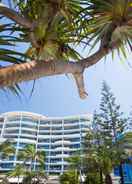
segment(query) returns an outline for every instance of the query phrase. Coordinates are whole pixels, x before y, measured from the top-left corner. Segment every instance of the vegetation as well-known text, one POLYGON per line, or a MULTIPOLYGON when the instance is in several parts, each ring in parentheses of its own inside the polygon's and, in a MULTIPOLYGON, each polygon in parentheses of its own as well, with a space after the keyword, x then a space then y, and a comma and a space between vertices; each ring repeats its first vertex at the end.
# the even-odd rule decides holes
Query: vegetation
POLYGON ((81 163, 80 156, 78 154, 77 152, 77 154, 65 159, 69 164, 69 170, 60 176, 60 183, 63 184, 80 184, 80 177, 81 163))
POLYGON ((63 184, 80 184, 79 177, 77 171, 78 170, 70 170, 66 172, 60 176, 60 183, 63 184))
MULTIPOLYGON (((123 162, 132 162, 128 158, 132 156, 131 151, 132 133, 125 133, 124 135, 125 128, 127 124, 128 118, 125 118, 123 113, 120 110, 120 106, 116 104, 116 99, 108 86, 104 81, 102 89, 102 96, 100 105, 100 109, 98 113, 95 112, 93 117, 92 128, 88 131, 83 143, 84 145, 82 157, 74 155, 70 158, 68 160, 70 168, 69 172, 63 173, 65 174, 61 176, 62 184, 68 181, 68 175, 70 179, 76 170, 78 177, 81 181, 81 176, 84 175, 85 177, 85 184, 112 184, 111 174, 114 168, 117 166, 119 167, 120 175, 121 179, 120 184, 124 184, 124 180, 122 166, 123 162), (70 172, 72 168, 72 173, 70 172)), ((70 181, 66 184, 72 184, 70 181)))
MULTIPOLYGON (((5 67, 2 61, 2 65, 0 69, 0 88, 8 87, 11 89, 15 89, 15 93, 19 90, 19 86, 17 84, 23 81, 33 80, 41 77, 54 75, 71 73, 74 77, 77 84, 78 90, 81 98, 85 98, 87 95, 84 88, 83 74, 85 69, 95 64, 110 53, 114 53, 116 49, 119 55, 123 55, 126 59, 128 53, 127 48, 131 51, 132 47, 131 43, 132 33, 131 26, 132 28, 132 5, 131 0, 55 0, 10 0, 7 6, 1 3, 0 6, 0 12, 1 16, 0 19, 1 23, 0 28, 0 43, 1 47, 0 52, 0 60, 5 62, 6 61, 10 62, 11 64, 5 67), (22 42, 27 43, 29 47, 23 54, 16 51, 13 51, 12 46, 22 44, 22 42), (86 58, 81 57, 75 48, 77 46, 87 48, 87 53, 86 58), (3 23, 3 18, 7 18, 7 23, 3 23), (96 47, 96 48, 94 54, 92 49, 96 47)), ((0 0, 4 3, 5 1, 0 0)))
POLYGON ((15 149, 13 145, 12 146, 12 141, 9 141, 8 139, 3 142, 1 142, 0 147, 0 155, 1 159, 6 159, 7 157, 7 159, 15 153, 15 149))
MULTIPOLYGON (((125 144, 126 138, 124 135, 125 128, 127 123, 127 119, 124 116, 122 112, 120 112, 120 106, 116 104, 116 100, 110 89, 106 83, 104 81, 102 91, 102 95, 100 107, 100 113, 96 113, 94 114, 93 125, 93 130, 87 135, 85 145, 86 143, 87 150, 91 149, 91 152, 88 152, 88 158, 91 159, 91 155, 89 155, 94 153, 94 157, 93 162, 95 158, 95 165, 97 170, 100 174, 100 183, 104 183, 101 181, 103 180, 103 176, 105 176, 105 178, 104 182, 107 184, 111 184, 112 180, 110 175, 114 167, 117 166, 121 167, 122 164, 124 160, 127 160, 128 156, 128 155, 125 149, 125 144), (90 144, 91 142, 96 143, 91 145, 90 144)), ((123 184, 123 179, 121 176, 121 184, 123 184)))
MULTIPOLYGON (((38 184, 45 183, 47 179, 47 177, 44 171, 45 156, 45 152, 43 151, 36 151, 36 146, 31 144, 27 145, 26 145, 24 149, 20 150, 19 149, 18 156, 17 154, 18 160, 22 163, 16 164, 16 165, 13 170, 9 171, 8 173, 4 173, 5 177, 4 179, 3 177, 2 183, 6 182, 9 178, 14 177, 18 178, 17 179, 17 183, 19 184, 20 182, 20 178, 23 177, 23 183, 30 184, 38 184), (36 168, 36 161, 37 163, 37 167, 39 168, 36 168)), ((2 159, 7 158, 5 159, 9 159, 12 154, 14 155, 15 151, 15 147, 12 146, 12 142, 10 142, 7 140, 0 145, 1 155, 2 159)))
POLYGON ((27 163, 25 162, 30 162, 28 170, 31 171, 35 170, 35 162, 38 162, 39 163, 39 167, 42 168, 44 168, 45 154, 45 152, 43 151, 36 151, 36 146, 31 144, 31 145, 29 144, 27 145, 26 145, 24 149, 20 151, 19 150, 18 159, 25 161, 24 162, 25 165, 27 163))
POLYGON ((14 169, 8 172, 8 175, 7 173, 8 178, 12 178, 13 177, 17 178, 17 184, 21 183, 20 182, 20 177, 24 176, 25 174, 25 168, 24 170, 23 165, 17 164, 14 169))

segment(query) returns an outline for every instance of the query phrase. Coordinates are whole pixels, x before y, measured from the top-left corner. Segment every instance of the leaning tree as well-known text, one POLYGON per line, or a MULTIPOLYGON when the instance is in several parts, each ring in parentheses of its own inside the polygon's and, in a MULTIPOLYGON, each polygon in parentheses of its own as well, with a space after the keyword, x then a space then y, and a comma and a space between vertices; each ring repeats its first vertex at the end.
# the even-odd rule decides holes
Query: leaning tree
POLYGON ((85 69, 99 62, 103 58, 110 53, 114 53, 116 49, 119 54, 127 55, 127 47, 131 52, 132 48, 131 42, 132 38, 132 0, 7 0, 9 1, 2 0, 0 6, 0 19, 1 23, 0 28, 0 43, 1 47, 0 52, 0 59, 3 61, 7 61, 11 63, 10 65, 6 66, 2 64, 0 68, 0 87, 2 88, 7 87, 11 89, 18 89, 18 83, 25 81, 34 80, 41 77, 63 74, 71 74, 74 76, 78 89, 81 98, 85 98, 87 94, 85 91, 83 75, 85 69), (15 44, 23 44, 23 42, 28 43, 28 48, 25 53, 21 53, 10 48, 15 44), (85 58, 83 57, 76 51, 75 46, 83 45, 87 50, 87 54, 85 58), (97 49, 92 50, 93 48, 97 49))

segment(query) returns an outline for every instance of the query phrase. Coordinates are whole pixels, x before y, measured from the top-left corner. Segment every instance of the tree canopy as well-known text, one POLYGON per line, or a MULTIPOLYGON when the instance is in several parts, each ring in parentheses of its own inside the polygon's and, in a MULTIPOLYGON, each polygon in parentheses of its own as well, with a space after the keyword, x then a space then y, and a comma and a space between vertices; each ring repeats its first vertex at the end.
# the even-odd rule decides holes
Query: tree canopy
POLYGON ((1 88, 13 86, 16 90, 19 89, 18 84, 23 81, 34 80, 40 77, 71 73, 74 76, 78 89, 81 98, 85 98, 87 94, 85 90, 83 75, 85 69, 99 62, 104 57, 110 53, 114 54, 115 50, 126 58, 128 53, 127 48, 130 52, 132 49, 132 0, 54 0, 10 0, 5 6, 5 1, 3 0, 0 5, 0 19, 1 23, 0 28, 0 60, 12 63, 8 66, 1 66, 0 71, 0 86, 1 88), (12 46, 24 43, 22 42, 28 43, 28 49, 23 53, 13 50, 12 46), (76 49, 76 46, 82 46, 87 49, 87 54, 84 59, 76 49), (4 18, 7 18, 6 22, 4 18))

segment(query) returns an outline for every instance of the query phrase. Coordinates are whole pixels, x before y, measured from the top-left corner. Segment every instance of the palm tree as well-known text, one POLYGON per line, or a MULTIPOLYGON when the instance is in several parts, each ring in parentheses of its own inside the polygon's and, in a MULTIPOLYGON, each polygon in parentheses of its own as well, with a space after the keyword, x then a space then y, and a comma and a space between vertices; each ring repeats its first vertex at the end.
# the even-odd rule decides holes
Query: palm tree
POLYGON ((63 74, 72 73, 76 81, 79 93, 81 98, 85 98, 87 95, 84 88, 83 75, 84 69, 89 67, 97 63, 105 56, 111 52, 113 53, 115 49, 126 58, 127 53, 126 48, 132 49, 131 42, 132 34, 131 30, 132 22, 132 7, 131 0, 77 0, 79 1, 71 0, 56 0, 58 1, 50 0, 51 1, 43 0, 13 0, 16 4, 13 9, 0 5, 0 13, 1 15, 10 19, 15 23, 15 31, 21 31, 20 38, 24 41, 30 43, 26 55, 31 57, 30 62, 4 67, 1 67, 0 72, 0 87, 11 86, 23 81, 33 80, 45 76, 63 74), (82 42, 86 45, 92 45, 90 51, 98 42, 98 50, 94 53, 84 59, 79 57, 79 55, 72 46, 76 45, 80 46, 82 42), (14 11, 16 6, 18 12, 14 11), (72 59, 75 62, 68 62, 72 59))
POLYGON ((65 174, 60 175, 60 183, 63 184, 79 184, 80 183, 79 180, 78 174, 79 173, 75 172, 75 170, 70 170, 64 173, 65 174))
POLYGON ((81 166, 81 158, 79 154, 76 154, 70 157, 65 159, 68 163, 69 164, 69 168, 75 169, 75 167, 78 171, 79 173, 81 166))
POLYGON ((122 49, 123 53, 125 50, 125 45, 127 44, 131 47, 131 28, 132 22, 131 1, 129 0, 101 0, 103 1, 97 0, 89 0, 90 4, 91 5, 86 8, 88 12, 89 12, 91 16, 88 21, 87 23, 88 27, 88 35, 92 35, 92 41, 91 39, 92 42, 94 37, 95 38, 95 42, 93 45, 100 41, 101 43, 101 47, 106 47, 104 48, 113 47, 114 44, 119 51, 122 49))
POLYGON ((15 151, 15 147, 12 145, 13 143, 14 142, 10 141, 8 139, 6 140, 0 144, 0 154, 2 159, 7 158, 9 158, 9 156, 14 155, 15 151))
POLYGON ((26 145, 24 149, 19 151, 18 156, 18 158, 22 159, 24 162, 25 165, 27 162, 31 162, 30 163, 29 171, 31 171, 35 170, 35 162, 38 162, 40 167, 42 168, 42 167, 44 168, 45 157, 45 153, 44 151, 40 151, 36 150, 36 146, 31 144, 27 144, 29 145, 26 145))
MULTIPOLYGON (((0 156, 1 160, 5 159, 9 159, 10 156, 14 155, 15 151, 15 147, 13 145, 13 141, 11 141, 7 139, 8 140, 4 140, 6 141, 0 143, 0 156)), ((3 176, 2 179, 1 184, 8 183, 6 184, 10 183, 8 182, 8 178, 5 174, 4 172, 3 174, 4 178, 3 176)))
POLYGON ((13 177, 17 177, 17 184, 21 183, 20 182, 20 177, 24 176, 25 174, 26 173, 24 168, 23 165, 17 164, 15 168, 9 172, 7 174, 8 178, 13 177))
MULTIPOLYGON (((23 42, 22 40, 15 35, 12 35, 12 34, 15 30, 15 24, 12 23, 6 24, 2 22, 2 24, 0 26, 0 61, 2 61, 0 67, 0 68, 4 65, 4 61, 6 65, 6 63, 17 64, 19 64, 24 62, 24 59, 28 59, 26 55, 18 51, 15 51, 14 48, 16 45, 22 41, 23 42), (8 31, 8 36, 7 34, 8 31)), ((12 86, 8 86, 7 90, 8 89, 13 93, 16 95, 20 95, 18 94, 21 93, 21 90, 18 84, 16 84, 12 86)), ((0 17, 0 21, 2 18, 3 17, 0 17)), ((5 90, 4 88, 3 90, 5 90)), ((18 28, 17 29, 18 31, 18 28)))
POLYGON ((44 151, 40 151, 36 150, 36 146, 31 144, 27 144, 29 145, 26 145, 24 149, 19 151, 18 155, 18 159, 21 158, 19 159, 23 160, 24 167, 26 168, 26 172, 25 174, 24 181, 26 181, 30 183, 34 183, 37 179, 38 184, 41 179, 45 180, 47 179, 45 174, 44 171, 45 156, 45 152, 44 151), (35 162, 37 162, 39 164, 38 169, 35 168, 35 162), (27 167, 27 163, 30 162, 28 169, 27 167))

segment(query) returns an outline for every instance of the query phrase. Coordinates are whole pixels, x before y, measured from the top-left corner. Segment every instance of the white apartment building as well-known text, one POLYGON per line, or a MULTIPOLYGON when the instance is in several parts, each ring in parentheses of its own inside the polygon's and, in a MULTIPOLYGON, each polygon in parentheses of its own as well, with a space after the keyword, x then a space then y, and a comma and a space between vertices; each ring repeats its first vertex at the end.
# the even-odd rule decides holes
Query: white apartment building
MULTIPOLYGON (((45 170, 47 174, 60 174, 67 170, 68 164, 65 159, 74 153, 81 149, 82 141, 85 135, 87 130, 91 127, 91 121, 92 117, 90 114, 74 116, 62 117, 47 117, 39 114, 27 112, 9 112, 0 115, 0 142, 1 142, 7 139, 12 140, 16 149, 15 155, 10 157, 8 160, 0 160, 0 171, 8 171, 14 168, 16 164, 21 162, 17 158, 18 150, 23 149, 26 144, 36 144, 36 150, 44 150, 46 154, 45 170)), ((37 169, 38 165, 37 163, 34 163, 34 169, 37 169)))

